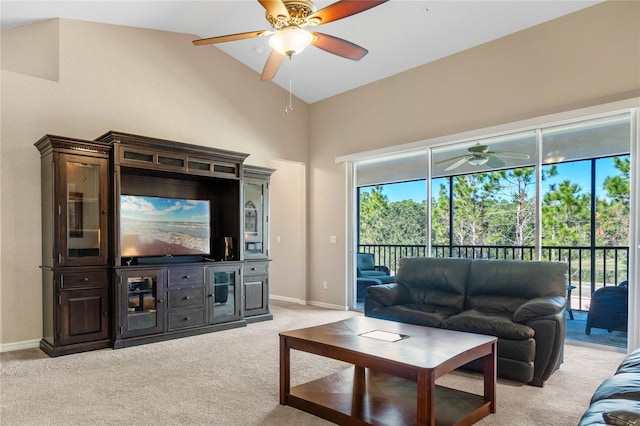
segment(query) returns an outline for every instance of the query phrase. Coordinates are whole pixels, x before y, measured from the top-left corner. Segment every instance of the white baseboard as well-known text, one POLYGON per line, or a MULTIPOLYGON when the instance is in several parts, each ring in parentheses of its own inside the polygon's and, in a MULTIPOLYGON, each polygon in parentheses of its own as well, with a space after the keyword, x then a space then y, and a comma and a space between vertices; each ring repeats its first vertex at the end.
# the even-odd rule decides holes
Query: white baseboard
POLYGON ((346 306, 324 303, 325 302, 309 301, 305 301, 300 299, 281 296, 275 295, 270 295, 270 300, 274 300, 286 302, 294 303, 302 305, 309 305, 323 308, 328 309, 346 311, 350 310, 346 306))
POLYGON ((314 306, 323 308, 328 309, 346 311, 350 310, 347 306, 338 305, 325 303, 323 302, 311 301, 307 304, 314 306))
POLYGON ((4 344, 0 344, 0 353, 13 351, 25 349, 37 348, 39 347, 40 339, 35 339, 37 340, 33 340, 18 342, 4 344))
POLYGON ((307 302, 301 299, 282 296, 274 295, 269 295, 269 299, 272 300, 282 301, 285 302, 294 303, 302 305, 307 305, 307 302))

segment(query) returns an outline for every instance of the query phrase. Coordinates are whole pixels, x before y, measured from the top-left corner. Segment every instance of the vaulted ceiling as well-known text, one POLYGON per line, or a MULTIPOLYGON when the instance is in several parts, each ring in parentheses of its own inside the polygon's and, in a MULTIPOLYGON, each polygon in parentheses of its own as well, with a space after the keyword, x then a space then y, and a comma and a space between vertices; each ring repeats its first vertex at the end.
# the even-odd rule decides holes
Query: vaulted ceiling
MULTIPOLYGON (((458 1, 448 0, 430 1, 392 0, 356 15, 322 25, 314 30, 344 39, 366 48, 370 52, 358 62, 336 56, 311 46, 289 60, 285 60, 273 81, 309 104, 382 79, 596 4, 603 0, 562 0, 482 1, 478 0, 458 1)), ((191 34, 196 39, 238 33, 272 29, 265 18, 265 10, 256 0, 206 1, 19 1, 4 0, 0 3, 1 29, 4 30, 58 17, 191 34)), ((220 49, 255 71, 258 79, 271 50, 267 36, 207 46, 184 45, 185 49, 220 49)), ((315 4, 318 10, 334 2, 317 0, 315 4)))

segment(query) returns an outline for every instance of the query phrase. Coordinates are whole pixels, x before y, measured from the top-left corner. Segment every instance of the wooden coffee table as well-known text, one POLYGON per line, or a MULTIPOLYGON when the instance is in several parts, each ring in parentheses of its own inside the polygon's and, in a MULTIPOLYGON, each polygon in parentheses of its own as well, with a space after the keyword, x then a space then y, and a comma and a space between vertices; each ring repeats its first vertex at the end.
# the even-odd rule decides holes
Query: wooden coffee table
POLYGON ((496 411, 496 337, 437 329, 365 317, 354 317, 342 321, 280 333, 280 404, 289 405, 336 423, 345 425, 382 424, 397 426, 406 424, 431 425, 470 425, 496 411), (291 372, 290 349, 307 352, 353 364, 350 368, 323 378, 294 387, 290 386, 291 372), (484 373, 484 396, 435 385, 436 379, 469 362, 483 357, 484 373))

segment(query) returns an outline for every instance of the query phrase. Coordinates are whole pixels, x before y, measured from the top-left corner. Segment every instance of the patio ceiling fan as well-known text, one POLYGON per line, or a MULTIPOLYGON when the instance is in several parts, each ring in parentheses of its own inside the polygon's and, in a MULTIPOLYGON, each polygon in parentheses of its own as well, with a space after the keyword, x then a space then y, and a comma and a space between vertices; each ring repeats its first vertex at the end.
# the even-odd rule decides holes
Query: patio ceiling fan
POLYGON ((194 40, 193 45, 205 45, 272 35, 269 41, 272 51, 262 71, 261 80, 270 80, 275 76, 285 56, 290 58, 294 55, 299 53, 309 44, 333 54, 352 60, 360 60, 368 53, 367 49, 337 37, 317 32, 307 31, 307 27, 321 25, 359 13, 384 3, 389 0, 341 0, 322 9, 318 10, 311 0, 257 0, 266 10, 265 17, 274 30, 255 31, 194 40))
POLYGON ((449 171, 457 168, 466 163, 476 166, 484 165, 485 164, 491 168, 498 168, 504 166, 505 162, 500 158, 524 159, 528 159, 529 155, 517 152, 503 151, 490 151, 488 145, 481 145, 480 143, 468 148, 468 153, 437 161, 436 164, 445 163, 451 161, 455 161, 444 170, 449 171))

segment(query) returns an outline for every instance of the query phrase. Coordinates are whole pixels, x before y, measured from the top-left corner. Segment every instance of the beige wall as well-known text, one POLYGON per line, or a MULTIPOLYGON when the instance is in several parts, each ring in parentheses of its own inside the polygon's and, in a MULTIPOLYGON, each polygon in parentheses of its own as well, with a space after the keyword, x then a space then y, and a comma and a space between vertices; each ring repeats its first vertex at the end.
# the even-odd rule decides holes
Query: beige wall
POLYGON ((91 139, 110 129, 252 153, 247 162, 272 167, 283 163, 283 173, 274 175, 272 217, 272 286, 286 298, 302 298, 321 305, 340 307, 347 305, 345 285, 346 233, 346 166, 334 164, 337 156, 456 133, 640 95, 640 2, 610 1, 310 106, 297 105, 294 114, 282 115, 283 91, 273 84, 258 82, 258 75, 213 47, 191 47, 193 36, 65 20, 2 33, 2 46, 0 178, 0 345, 41 338, 40 237, 39 157, 32 143, 46 133, 91 139), (293 214, 295 220, 308 225, 308 231, 287 229, 288 223, 276 220, 293 214), (290 180, 306 173, 306 183, 290 180), (288 262, 296 264, 292 274, 287 273, 288 262), (307 283, 289 278, 307 275, 307 283), (278 234, 284 240, 279 245, 273 241, 278 234), (337 236, 337 244, 329 244, 331 235, 337 236), (29 56, 46 53, 46 59, 29 56), (329 290, 322 289, 322 281, 327 281, 329 290), (293 204, 296 212, 285 210, 293 204))
MULTIPOLYGON (((268 166, 273 158, 307 164, 308 106, 297 99, 294 113, 284 115, 282 106, 288 94, 272 83, 259 81, 259 75, 214 47, 194 47, 191 42, 196 36, 66 20, 54 20, 2 33, 2 121, 0 153, 0 254, 0 344, 38 340, 42 337, 40 256, 41 236, 39 152, 32 144, 46 133, 92 140, 109 130, 114 130, 250 153, 247 163, 268 166)), ((296 260, 306 256, 299 248, 303 241, 280 247, 279 256, 296 260)), ((287 195, 296 203, 304 205, 304 189, 287 195)), ((273 261, 272 270, 277 276, 286 276, 278 268, 287 268, 286 264, 273 261)), ((279 216, 281 197, 276 197, 276 203, 270 207, 272 215, 279 216)), ((305 230, 293 234, 297 239, 305 230)))
POLYGON ((632 2, 610 1, 489 43, 312 105, 310 110, 309 219, 309 300, 344 307, 347 303, 345 288, 339 284, 346 281, 345 261, 346 205, 345 164, 334 164, 338 156, 458 133, 637 96, 640 90, 640 2, 632 2), (333 246, 327 242, 330 235, 339 235, 339 244, 333 246), (322 289, 323 280, 329 283, 328 292, 322 289))

